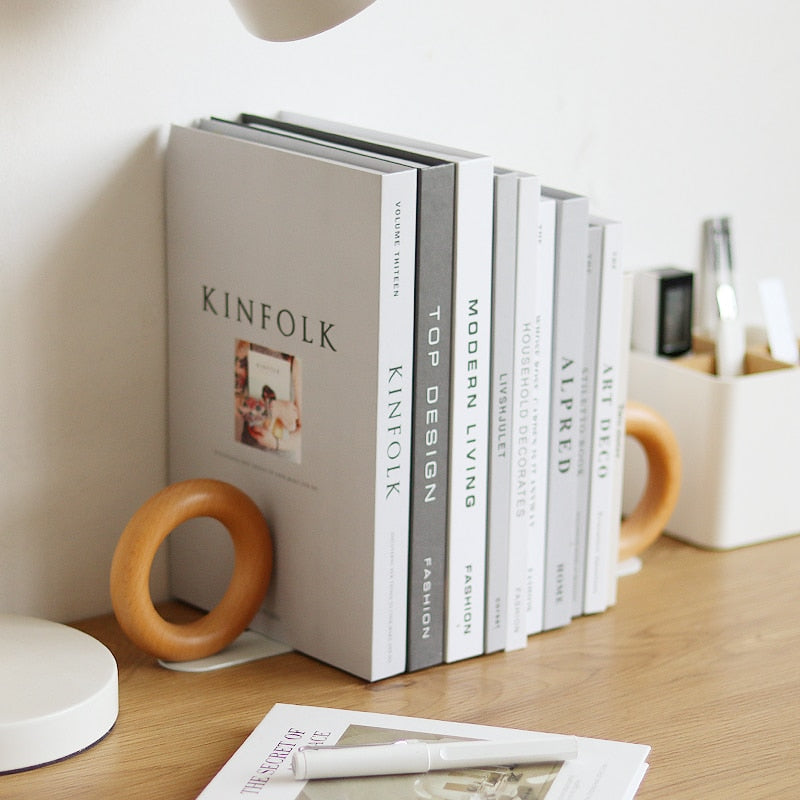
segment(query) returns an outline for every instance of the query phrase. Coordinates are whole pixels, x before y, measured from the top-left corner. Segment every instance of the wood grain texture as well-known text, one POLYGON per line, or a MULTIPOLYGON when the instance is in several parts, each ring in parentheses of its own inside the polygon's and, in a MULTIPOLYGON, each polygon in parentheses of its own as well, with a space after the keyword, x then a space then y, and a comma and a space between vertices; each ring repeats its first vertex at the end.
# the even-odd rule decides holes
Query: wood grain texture
MULTIPOLYGON (((76 624, 107 643, 120 664, 120 716, 114 730, 96 746, 59 764, 0 778, 0 797, 95 798, 195 798, 275 702, 299 703, 528 728, 651 744, 651 766, 638 795, 642 800, 794 797, 800 780, 793 756, 800 734, 800 673, 799 576, 800 536, 727 553, 705 552, 663 537, 644 556, 644 570, 621 581, 618 606, 602 615, 578 619, 566 628, 531 637, 525 650, 495 654, 369 684, 294 652, 208 675, 167 672, 128 642, 110 616, 76 624)), ((172 603, 160 611, 176 621, 191 619, 197 612, 172 603)))
POLYGON ((623 561, 641 554, 661 535, 677 503, 681 481, 681 457, 679 445, 671 428, 664 418, 649 406, 633 401, 627 401, 625 414, 626 434, 637 440, 643 449, 647 459, 647 485, 636 506, 622 523, 620 530, 619 560, 623 561))

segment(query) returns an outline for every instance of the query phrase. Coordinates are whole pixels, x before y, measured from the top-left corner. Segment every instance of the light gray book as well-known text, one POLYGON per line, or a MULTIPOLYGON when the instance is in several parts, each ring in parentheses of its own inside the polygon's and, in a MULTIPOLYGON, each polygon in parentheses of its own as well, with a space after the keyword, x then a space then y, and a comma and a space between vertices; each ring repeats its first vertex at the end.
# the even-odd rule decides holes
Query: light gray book
POLYGON ((490 157, 395 135, 282 111, 278 117, 299 124, 324 128, 339 133, 399 147, 452 162, 456 168, 455 252, 452 338, 450 440, 450 468, 448 502, 447 577, 445 649, 445 661, 450 662, 481 654, 484 648, 486 519, 487 503, 491 335, 493 164, 490 157))
MULTIPOLYGON (((251 626, 318 659, 371 681, 402 672, 406 662, 406 604, 416 223, 416 169, 284 138, 272 145, 175 125, 166 151, 169 405, 169 481, 208 476, 230 482, 249 494, 265 514, 274 542, 274 568, 267 598, 251 626)), ((196 519, 170 536, 172 585, 175 596, 206 609, 217 602, 229 579, 231 558, 227 536, 212 519, 196 519)))
POLYGON ((584 331, 583 318, 586 300, 586 269, 588 253, 588 198, 556 189, 544 189, 542 193, 556 200, 556 240, 550 434, 550 459, 548 479, 547 535, 544 598, 544 630, 567 625, 572 619, 574 560, 578 495, 577 473, 580 385, 584 355, 584 331))
POLYGON ((588 527, 588 522, 592 477, 592 448, 595 407, 597 360, 597 349, 599 329, 603 234, 602 229, 598 226, 590 224, 588 228, 588 247, 587 251, 585 311, 583 316, 584 330, 584 350, 580 384, 578 424, 578 446, 576 464, 577 484, 575 538, 573 557, 572 611, 573 618, 584 613, 588 527))

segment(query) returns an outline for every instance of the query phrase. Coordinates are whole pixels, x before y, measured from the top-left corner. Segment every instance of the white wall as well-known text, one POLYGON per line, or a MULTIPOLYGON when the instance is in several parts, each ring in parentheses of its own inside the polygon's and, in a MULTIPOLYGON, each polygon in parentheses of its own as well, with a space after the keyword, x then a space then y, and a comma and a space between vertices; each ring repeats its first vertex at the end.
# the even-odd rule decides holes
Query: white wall
MULTIPOLYGON (((745 316, 757 322, 756 279, 772 273, 784 277, 796 319, 800 319, 800 275, 795 268, 796 227, 800 208, 799 4, 791 0, 494 0, 382 0, 340 28, 301 43, 271 44, 254 39, 241 26, 227 0, 0 0, 0 165, 0 280, 0 609, 66 620, 109 610, 108 569, 118 535, 135 509, 165 482, 165 324, 161 158, 166 124, 206 115, 292 108, 491 153, 503 164, 538 172, 547 182, 592 195, 596 210, 626 221, 628 266, 672 264, 695 269, 699 257, 701 219, 726 212, 734 221, 745 316)), ((153 575, 155 594, 167 594, 162 560, 153 575)))

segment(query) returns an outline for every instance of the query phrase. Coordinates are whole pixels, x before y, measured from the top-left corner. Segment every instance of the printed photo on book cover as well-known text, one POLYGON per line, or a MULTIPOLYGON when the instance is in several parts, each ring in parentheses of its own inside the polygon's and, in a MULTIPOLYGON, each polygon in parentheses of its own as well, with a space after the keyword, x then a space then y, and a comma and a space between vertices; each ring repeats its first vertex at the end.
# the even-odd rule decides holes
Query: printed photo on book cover
POLYGON ((274 454, 297 463, 301 461, 301 361, 294 356, 243 340, 235 340, 235 424, 234 435, 237 442, 274 454))
MULTIPOLYGON (((296 800, 422 800, 545 800, 563 762, 509 767, 467 768, 437 771, 424 774, 308 781, 296 800)), ((360 725, 350 725, 338 741, 337 745, 357 745, 387 743, 405 739, 436 740, 461 738, 424 733, 386 729, 360 725)))

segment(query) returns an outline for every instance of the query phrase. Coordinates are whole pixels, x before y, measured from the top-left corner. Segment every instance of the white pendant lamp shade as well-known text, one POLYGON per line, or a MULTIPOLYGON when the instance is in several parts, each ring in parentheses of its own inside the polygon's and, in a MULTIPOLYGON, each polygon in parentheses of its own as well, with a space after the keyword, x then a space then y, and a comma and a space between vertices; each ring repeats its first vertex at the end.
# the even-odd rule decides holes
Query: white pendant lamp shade
POLYGON ((245 27, 256 37, 270 41, 290 41, 309 37, 329 29, 345 21, 371 4, 375 0, 230 0, 245 27))

